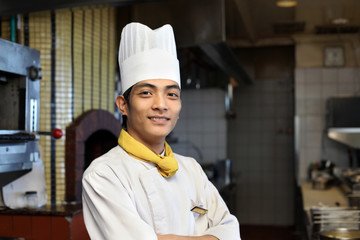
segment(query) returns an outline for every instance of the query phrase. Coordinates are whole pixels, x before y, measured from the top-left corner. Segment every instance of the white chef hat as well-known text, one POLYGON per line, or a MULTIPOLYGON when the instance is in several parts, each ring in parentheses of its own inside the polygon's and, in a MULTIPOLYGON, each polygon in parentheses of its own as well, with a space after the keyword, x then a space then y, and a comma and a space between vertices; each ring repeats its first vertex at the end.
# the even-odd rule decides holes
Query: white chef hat
POLYGON ((157 29, 153 30, 147 26, 139 23, 129 23, 122 29, 119 51, 119 62, 121 78, 121 85, 123 93, 139 81, 150 79, 167 79, 172 80, 178 83, 179 87, 181 87, 179 67, 179 62, 177 58, 176 47, 173 30, 171 26, 167 24, 157 29))

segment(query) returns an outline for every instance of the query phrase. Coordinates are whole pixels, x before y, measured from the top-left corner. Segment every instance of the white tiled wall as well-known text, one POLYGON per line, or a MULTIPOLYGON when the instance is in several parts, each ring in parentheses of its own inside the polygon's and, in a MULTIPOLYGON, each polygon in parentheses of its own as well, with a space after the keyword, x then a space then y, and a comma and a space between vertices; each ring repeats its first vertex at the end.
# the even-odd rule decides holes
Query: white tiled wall
POLYGON ((297 157, 298 161, 298 181, 301 182, 305 181, 307 176, 307 169, 310 163, 318 162, 322 159, 326 159, 332 161, 338 166, 348 166, 347 148, 343 145, 327 138, 325 126, 326 100, 330 97, 340 95, 347 95, 360 94, 360 68, 298 68, 295 72, 295 114, 298 121, 298 128, 299 132, 298 139, 298 153, 297 157))
POLYGON ((182 100, 182 110, 180 114, 180 118, 172 134, 179 141, 176 143, 170 143, 174 152, 187 156, 193 156, 199 163, 208 162, 212 163, 220 159, 225 159, 227 156, 227 132, 226 134, 227 124, 225 114, 225 93, 222 89, 212 89, 188 90, 182 90, 181 96, 182 100))

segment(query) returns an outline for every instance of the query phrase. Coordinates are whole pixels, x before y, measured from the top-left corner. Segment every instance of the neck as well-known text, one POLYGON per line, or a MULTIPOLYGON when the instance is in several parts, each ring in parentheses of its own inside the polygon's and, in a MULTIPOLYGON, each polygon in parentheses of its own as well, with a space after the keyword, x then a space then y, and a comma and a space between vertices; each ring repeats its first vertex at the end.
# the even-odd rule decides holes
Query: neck
POLYGON ((151 144, 153 145, 142 143, 146 146, 150 149, 150 150, 159 155, 160 154, 164 151, 164 140, 162 143, 156 144, 151 144))
POLYGON ((165 138, 158 138, 160 139, 155 138, 147 139, 139 138, 136 134, 132 133, 132 131, 127 130, 130 136, 131 136, 136 140, 144 145, 156 154, 160 154, 164 151, 165 145, 165 138))

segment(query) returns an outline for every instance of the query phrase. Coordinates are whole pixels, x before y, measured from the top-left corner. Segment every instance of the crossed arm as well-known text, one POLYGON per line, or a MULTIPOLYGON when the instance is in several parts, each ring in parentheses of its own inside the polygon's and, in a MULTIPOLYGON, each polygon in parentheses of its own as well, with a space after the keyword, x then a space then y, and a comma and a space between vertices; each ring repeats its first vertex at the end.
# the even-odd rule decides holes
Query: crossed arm
POLYGON ((192 237, 194 236, 183 236, 168 234, 170 235, 157 235, 158 239, 159 240, 219 240, 219 239, 215 237, 210 235, 200 236, 192 237))
MULTIPOLYGON (((125 188, 119 178, 121 174, 115 175, 114 172, 121 172, 125 170, 116 168, 114 171, 106 165, 101 165, 103 161, 109 161, 109 157, 103 159, 99 159, 95 170, 90 168, 84 173, 83 182, 83 207, 84 219, 90 236, 95 239, 116 239, 121 235, 125 239, 134 239, 173 240, 218 240, 221 238, 223 240, 240 240, 239 230, 239 226, 235 217, 230 214, 214 186, 206 182, 205 192, 199 187, 201 194, 206 199, 210 199, 208 209, 207 215, 214 223, 202 234, 208 234, 203 236, 182 236, 171 234, 161 235, 157 235, 153 227, 140 217, 139 213, 135 206, 134 202, 130 196, 132 192, 125 188)), ((199 175, 205 175, 201 171, 199 175)), ((127 182, 126 178, 123 182, 127 182)), ((183 234, 187 234, 185 230, 183 234)))

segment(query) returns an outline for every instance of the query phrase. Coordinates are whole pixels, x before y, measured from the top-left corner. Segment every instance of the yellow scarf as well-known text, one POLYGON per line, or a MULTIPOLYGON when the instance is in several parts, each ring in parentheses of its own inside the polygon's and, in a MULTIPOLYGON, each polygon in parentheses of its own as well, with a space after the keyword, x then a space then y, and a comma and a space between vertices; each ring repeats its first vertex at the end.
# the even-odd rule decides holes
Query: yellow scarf
POLYGON ((165 156, 158 155, 156 154, 144 145, 136 140, 128 134, 129 133, 122 128, 118 141, 119 145, 130 155, 140 160, 148 162, 152 162, 156 164, 158 168, 159 173, 163 176, 168 178, 174 175, 178 169, 178 165, 171 148, 165 140, 165 156))

